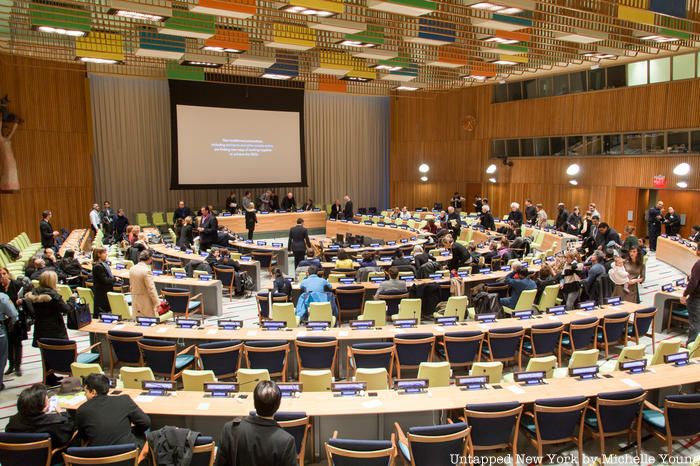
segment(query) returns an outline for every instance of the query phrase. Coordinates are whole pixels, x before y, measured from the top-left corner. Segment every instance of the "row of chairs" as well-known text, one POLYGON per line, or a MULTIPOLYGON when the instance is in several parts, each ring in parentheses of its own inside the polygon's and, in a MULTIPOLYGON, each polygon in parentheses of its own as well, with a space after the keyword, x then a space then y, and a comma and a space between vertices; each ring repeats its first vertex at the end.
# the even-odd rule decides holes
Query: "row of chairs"
POLYGON ((24 232, 12 239, 9 243, 20 251, 20 257, 15 260, 4 250, 0 248, 0 267, 4 267, 7 268, 13 278, 20 275, 23 275, 24 270, 29 261, 37 252, 41 251, 41 243, 31 243, 31 242, 27 234, 24 232))
POLYGON ((174 217, 174 212, 170 211, 166 212, 159 211, 157 212, 152 212, 150 221, 147 213, 140 212, 136 214, 136 222, 141 228, 150 226, 161 227, 171 226, 175 224, 174 217))

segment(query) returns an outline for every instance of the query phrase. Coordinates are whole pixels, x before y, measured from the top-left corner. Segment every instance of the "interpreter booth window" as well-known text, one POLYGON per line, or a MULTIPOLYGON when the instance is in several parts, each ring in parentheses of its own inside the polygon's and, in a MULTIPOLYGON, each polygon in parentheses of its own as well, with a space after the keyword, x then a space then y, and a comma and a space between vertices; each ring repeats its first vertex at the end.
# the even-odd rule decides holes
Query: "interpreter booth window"
POLYGON ((696 56, 693 52, 693 54, 678 55, 673 57, 672 68, 672 80, 678 80, 691 79, 696 76, 695 61, 696 56))
POLYGON ((625 155, 639 155, 643 153, 643 135, 638 133, 634 133, 630 134, 623 134, 623 146, 625 155))
POLYGON ((640 61, 642 62, 629 63, 627 66, 627 85, 630 86, 644 85, 648 84, 648 61, 640 61))
POLYGON ((618 66, 607 68, 607 88, 611 88, 626 87, 626 68, 623 64, 618 66))
POLYGON ((605 81, 605 69, 600 68, 598 69, 588 71, 588 76, 589 90, 593 91, 605 89, 606 84, 605 81))
POLYGON ((551 154, 557 156, 561 156, 566 155, 566 145, 565 138, 561 137, 550 137, 551 154))
POLYGON ((671 80, 671 60, 669 56, 664 58, 656 59, 649 61, 649 83, 656 83, 667 82, 671 80))
POLYGON ((558 75, 554 77, 554 95, 557 96, 568 94, 570 92, 569 83, 569 75, 558 75))
POLYGON ((534 156, 534 140, 532 139, 522 139, 521 141, 520 139, 521 147, 521 156, 525 157, 529 157, 534 156))
POLYGON ((585 136, 586 155, 599 155, 603 154, 603 136, 597 135, 593 136, 585 136))
POLYGON ((506 155, 512 157, 516 157, 520 156, 520 149, 519 140, 517 139, 513 139, 511 140, 507 140, 506 143, 506 155))
POLYGON ((573 156, 577 156, 586 155, 585 148, 584 140, 583 136, 570 136, 566 138, 567 144, 566 155, 573 156))
POLYGON ((506 84, 499 84, 494 86, 493 85, 494 91, 494 103, 500 103, 508 101, 508 90, 506 84))
POLYGON ((569 77, 570 85, 570 89, 572 93, 583 92, 587 91, 587 87, 586 72, 584 71, 570 74, 569 77))
POLYGON ((700 153, 700 131, 695 131, 691 132, 691 151, 695 153, 700 153))
POLYGON ((667 152, 672 154, 687 153, 690 147, 689 142, 689 132, 684 131, 682 132, 669 132, 667 135, 667 152))
POLYGON ((495 157, 505 157, 506 155, 506 141, 504 140, 494 140, 492 143, 492 155, 495 157))
POLYGON ((523 99, 533 99, 538 97, 537 88, 537 81, 535 79, 523 81, 523 99))
POLYGON ((544 77, 537 80, 539 92, 539 97, 545 97, 553 95, 552 93, 553 87, 553 81, 552 77, 544 77))
POLYGON ((620 155, 622 152, 622 139, 621 135, 617 134, 611 135, 603 135, 603 148, 602 153, 605 155, 620 155))
POLYGON ((508 83, 508 98, 510 101, 517 100, 522 100, 523 96, 522 95, 522 91, 521 82, 508 83))
POLYGON ((644 133, 644 153, 649 154, 660 154, 665 153, 664 133, 644 133))

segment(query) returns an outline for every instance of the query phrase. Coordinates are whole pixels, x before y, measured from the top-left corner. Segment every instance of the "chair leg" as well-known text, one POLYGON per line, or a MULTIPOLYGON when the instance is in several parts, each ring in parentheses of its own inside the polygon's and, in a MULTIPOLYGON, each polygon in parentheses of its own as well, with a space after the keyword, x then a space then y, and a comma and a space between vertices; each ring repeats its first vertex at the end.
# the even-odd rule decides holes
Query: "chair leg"
POLYGON ((605 449, 605 437, 601 434, 599 438, 600 446, 600 462, 601 466, 604 465, 605 449))

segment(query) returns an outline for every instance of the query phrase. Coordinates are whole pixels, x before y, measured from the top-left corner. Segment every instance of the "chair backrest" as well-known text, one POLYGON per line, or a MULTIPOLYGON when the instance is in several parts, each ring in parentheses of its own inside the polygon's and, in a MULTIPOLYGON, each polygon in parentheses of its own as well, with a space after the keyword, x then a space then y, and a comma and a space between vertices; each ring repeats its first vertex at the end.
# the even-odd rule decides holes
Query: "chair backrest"
POLYGON ((355 372, 355 381, 362 382, 367 382, 367 391, 378 390, 387 390, 389 387, 389 375, 386 368, 358 368, 355 372))
POLYGON ((53 372, 54 373, 67 375, 71 374, 71 364, 76 361, 77 355, 77 345, 75 341, 52 338, 40 338, 38 342, 39 346, 45 375, 53 372))
POLYGON ((450 458, 463 457, 467 448, 470 429, 465 422, 456 423, 433 426, 420 426, 408 428, 407 436, 412 461, 415 466, 426 466, 454 464, 450 458))
POLYGON ((103 373, 102 367, 96 363, 81 363, 75 362, 71 364, 71 376, 84 380, 84 378, 94 373, 99 374, 103 373))
POLYGON ((183 386, 185 391, 195 391, 200 392, 204 391, 204 384, 218 381, 213 371, 207 370, 184 370, 182 375, 183 381, 183 386))
POLYGON ((596 365, 600 354, 600 351, 597 349, 590 349, 588 350, 578 350, 573 352, 569 361, 568 368, 574 368, 587 367, 596 365))
POLYGON ((451 373, 450 364, 445 361, 443 362, 421 362, 418 369, 417 379, 427 379, 429 382, 429 388, 442 387, 450 386, 450 379, 451 373))
POLYGON ((330 302, 313 302, 309 304, 309 315, 308 320, 313 321, 320 321, 329 322, 332 326, 333 320, 332 306, 330 302))
POLYGON ((340 312, 347 311, 361 311, 363 307, 365 288, 361 285, 351 285, 347 286, 340 286, 335 289, 336 301, 340 312))
POLYGON ((655 307, 649 307, 651 308, 640 309, 634 313, 633 328, 634 336, 638 338, 642 337, 648 333, 651 328, 653 332, 654 317, 655 318, 657 311, 655 307))
POLYGON ((515 355, 521 351, 524 333, 523 327, 505 327, 501 328, 490 329, 486 338, 490 352, 490 356, 495 360, 503 360, 512 359, 515 355))
POLYGON ((255 369, 267 369, 270 375, 282 375, 283 379, 286 379, 286 372, 288 359, 288 355, 290 348, 289 342, 281 340, 259 340, 257 341, 248 341, 244 343, 244 353, 248 368, 255 369))
POLYGON ((690 394, 674 395, 670 395, 665 398, 664 407, 667 429, 673 437, 688 437, 700 434, 700 423, 697 422, 700 417, 700 394, 694 393, 690 394))
POLYGON ((444 314, 446 316, 457 316, 459 321, 463 321, 465 318, 468 301, 467 296, 450 296, 447 301, 444 314))
POLYGON ((253 392, 257 384, 261 381, 270 381, 270 372, 266 369, 254 369, 240 368, 236 375, 236 379, 239 384, 239 388, 241 392, 253 392))
POLYGON ((304 453, 307 436, 311 426, 309 416, 304 412, 278 412, 274 414, 274 418, 282 429, 283 429, 294 438, 296 451, 300 464, 304 464, 299 456, 304 453))
POLYGON ((532 346, 532 351, 534 355, 555 353, 558 352, 564 327, 563 324, 556 322, 548 322, 548 323, 533 325, 530 330, 532 346))
POLYGON ((398 292, 394 294, 388 292, 378 295, 376 299, 385 301, 387 308, 386 315, 393 315, 397 313, 399 308, 399 304, 401 300, 409 297, 409 293, 402 293, 398 292))
POLYGON ((486 375, 488 378, 488 382, 492 384, 501 382, 503 370, 503 363, 499 361, 499 362, 474 362, 470 371, 470 375, 478 376, 482 375, 486 375))
MULTIPOLYGON (((256 296, 256 301, 258 306, 259 314, 259 318, 266 319, 270 317, 270 295, 268 291, 258 292, 256 296)), ((283 294, 275 293, 272 296, 272 301, 273 303, 277 302, 282 303, 287 301, 288 299, 287 295, 283 294)))
POLYGON ((66 466, 81 465, 102 465, 125 466, 137 466, 139 450, 135 444, 124 444, 122 445, 80 447, 72 447, 67 449, 63 456, 66 466))
POLYGON ((480 355, 484 337, 484 333, 480 331, 466 331, 462 332, 456 332, 446 333, 443 338, 446 360, 453 366, 463 366, 472 364, 480 355))
POLYGON ((432 360, 435 342, 435 335, 428 333, 415 333, 413 334, 406 334, 394 337, 394 342, 396 350, 397 361, 398 367, 418 367, 421 362, 428 362, 432 360))
POLYGON ((583 428, 583 414, 588 404, 588 399, 584 397, 575 396, 577 397, 554 398, 538 400, 535 401, 534 409, 536 432, 539 441, 552 441, 570 439, 574 438, 583 428))
POLYGON ((273 252, 253 251, 251 255, 253 260, 257 260, 260 264, 261 267, 267 267, 269 268, 272 262, 273 258, 273 252))
POLYGON ((112 292, 107 293, 108 300, 112 313, 122 316, 122 318, 127 319, 132 319, 131 311, 127 302, 124 294, 120 293, 112 292))
POLYGON ((122 382, 125 389, 142 389, 142 381, 154 380, 155 377, 150 367, 129 367, 128 366, 120 368, 120 379, 122 382))
POLYGON ((172 311, 176 313, 187 313, 189 309, 190 298, 191 294, 189 290, 185 288, 166 287, 161 290, 162 297, 168 302, 172 311))
POLYGON ((403 298, 399 303, 397 318, 409 318, 407 319, 415 318, 419 323, 421 316, 421 299, 411 299, 403 298))
POLYGON ((334 438, 329 440, 325 445, 329 465, 338 466, 391 466, 396 453, 396 448, 393 441, 377 440, 355 440, 334 438))
POLYGON ((78 287, 77 286, 76 290, 78 294, 78 297, 85 301, 91 313, 94 313, 94 296, 93 292, 90 288, 78 287))
POLYGON ((386 325, 387 305, 385 301, 376 300, 378 301, 371 300, 373 301, 365 301, 364 305, 363 316, 364 320, 373 320, 377 327, 386 325))
POLYGON ((687 347, 689 354, 689 358, 692 359, 699 357, 700 357, 700 334, 699 334, 694 341, 690 343, 687 347))
POLYGON ((393 342, 370 342, 368 343, 355 343, 350 346, 350 354, 354 362, 354 368, 385 368, 390 375, 393 371, 393 367, 395 351, 395 346, 393 342))
POLYGON ((642 344, 638 344, 640 345, 627 346, 622 349, 617 359, 616 363, 615 370, 620 370, 620 365, 625 362, 632 360, 644 359, 646 345, 642 344))
POLYGON ((599 321, 597 317, 589 317, 591 318, 582 319, 570 322, 569 329, 571 340, 572 350, 584 349, 590 346, 594 343, 596 329, 599 321))
POLYGON ((110 345, 114 357, 116 357, 116 361, 134 364, 139 363, 141 356, 138 345, 138 341, 142 338, 143 334, 136 332, 131 332, 115 330, 109 330, 106 337, 110 345))
POLYGON ((297 355, 297 359, 300 369, 328 369, 334 372, 338 347, 338 343, 336 337, 325 337, 305 336, 303 337, 298 337, 295 343, 295 350, 297 355))
POLYGON ((193 455, 189 466, 212 466, 215 459, 216 446, 214 440, 211 436, 199 435, 196 440, 193 449, 193 455))
POLYGON ((47 433, 12 433, 0 432, 0 464, 7 465, 22 465, 51 466, 51 454, 52 448, 50 435, 47 433))
POLYGON ((175 366, 177 349, 175 343, 168 341, 143 338, 138 343, 144 364, 152 369, 154 374, 167 377, 170 377, 174 370, 175 366))
POLYGON ((243 345, 240 340, 233 340, 231 341, 218 341, 199 344, 195 350, 195 356, 198 361, 199 367, 205 370, 209 370, 213 372, 217 378, 224 379, 234 377, 240 366, 240 361, 242 357, 242 349, 243 345))
POLYGON ((520 295, 516 304, 515 311, 532 309, 537 293, 536 288, 531 290, 526 290, 522 291, 520 295))
POLYGON ((471 440, 475 449, 481 449, 502 448, 517 441, 517 437, 519 421, 522 411, 522 406, 517 402, 505 402, 503 403, 479 404, 468 404, 465 408, 465 417, 467 424, 472 427, 471 440))
POLYGON ((677 338, 673 338, 659 342, 657 347, 653 355, 651 360, 650 365, 657 365, 665 363, 664 358, 667 355, 677 353, 680 351, 680 346, 681 342, 680 338, 675 337, 677 338))
POLYGON ((333 380, 333 376, 331 371, 327 369, 322 369, 320 370, 301 370, 299 374, 299 382, 302 384, 304 392, 326 392, 331 390, 331 384, 333 380))
POLYGON ((640 389, 618 392, 600 393, 597 398, 597 414, 599 430, 606 434, 623 433, 634 427, 635 423, 639 421, 642 405, 646 396, 646 392, 640 389))
POLYGON ((235 270, 233 267, 225 266, 216 266, 212 268, 216 278, 216 279, 222 282, 222 286, 230 288, 234 283, 235 270))
POLYGON ((272 314, 271 318, 274 320, 282 321, 286 322, 286 328, 295 328, 298 326, 297 323, 294 304, 287 302, 280 302, 282 303, 273 302, 272 307, 272 314))
POLYGON ((58 284, 56 288, 60 296, 67 302, 70 298, 72 294, 72 291, 68 285, 66 285, 58 284))
POLYGON ((539 300, 538 307, 540 311, 546 310, 548 308, 556 305, 556 301, 559 291, 559 284, 551 285, 545 287, 539 300))
POLYGON ((557 357, 553 355, 549 356, 537 357, 530 358, 527 365, 526 371, 541 371, 545 372, 545 378, 552 378, 555 369, 557 365, 557 357))

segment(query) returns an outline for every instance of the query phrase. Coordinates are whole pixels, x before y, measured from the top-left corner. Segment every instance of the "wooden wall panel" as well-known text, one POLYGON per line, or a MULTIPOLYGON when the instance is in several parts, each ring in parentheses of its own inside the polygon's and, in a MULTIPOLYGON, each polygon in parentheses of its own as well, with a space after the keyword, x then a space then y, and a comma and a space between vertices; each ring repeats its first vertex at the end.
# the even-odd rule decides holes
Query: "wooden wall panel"
POLYGON ((390 160, 391 204, 430 205, 437 201, 445 203, 456 189, 466 193, 466 187, 481 186, 481 192, 489 198, 496 213, 506 213, 512 200, 522 203, 526 196, 543 203, 550 216, 554 215, 557 202, 564 202, 569 207, 596 202, 603 216, 621 230, 628 210, 635 210, 636 220, 643 219, 644 210, 637 199, 625 199, 625 203, 616 208, 617 188, 651 189, 654 175, 665 174, 670 188, 681 180, 671 172, 679 162, 689 162, 694 168, 687 180, 694 192, 688 195, 700 204, 700 155, 675 156, 579 157, 512 159, 514 166, 508 167, 489 159, 491 139, 590 134, 682 128, 700 128, 700 79, 496 104, 491 103, 492 87, 482 86, 447 92, 427 93, 418 97, 392 98, 391 155, 390 160), (577 187, 570 185, 564 170, 574 161, 581 166, 577 187), (428 183, 420 183, 417 168, 421 162, 431 165, 428 183), (489 183, 485 168, 492 162, 497 163, 496 184, 489 183), (475 117, 477 124, 475 131, 465 131, 462 123, 467 116, 475 117))
POLYGON ((0 55, 0 95, 8 94, 11 101, 11 110, 25 120, 13 137, 13 148, 18 167, 21 191, 14 193, 0 193, 0 241, 6 241, 25 230, 33 241, 38 241, 38 227, 41 211, 51 209, 55 215, 52 222, 55 227, 70 229, 86 225, 92 201, 93 180, 84 67, 61 65, 60 69, 56 68, 49 62, 14 56, 0 55))

